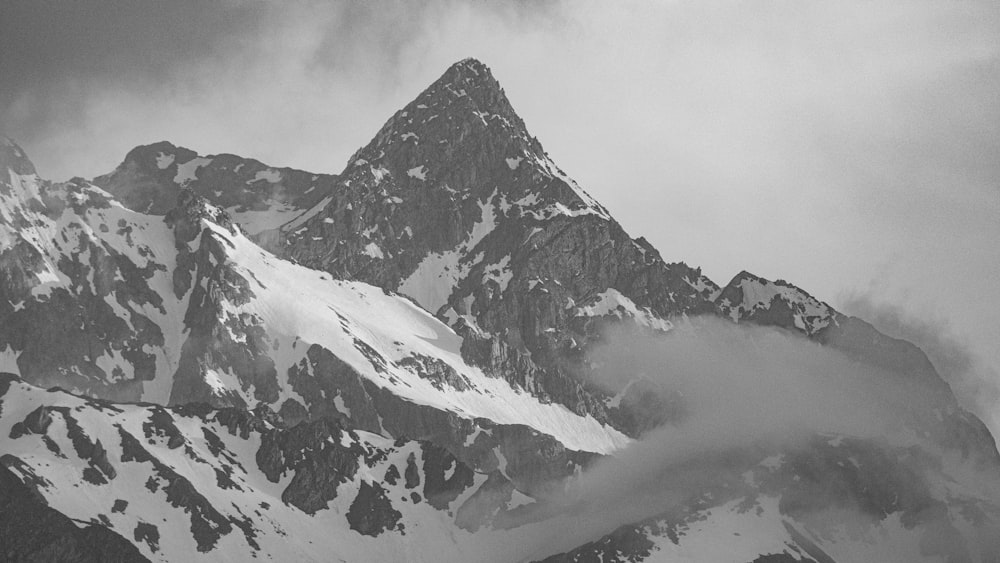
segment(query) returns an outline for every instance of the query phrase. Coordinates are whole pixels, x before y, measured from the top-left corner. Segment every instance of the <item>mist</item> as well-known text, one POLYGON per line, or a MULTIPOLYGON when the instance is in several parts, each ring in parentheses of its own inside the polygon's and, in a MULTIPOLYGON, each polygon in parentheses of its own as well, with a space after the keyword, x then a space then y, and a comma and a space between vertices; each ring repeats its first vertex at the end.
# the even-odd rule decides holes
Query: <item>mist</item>
POLYGON ((839 299, 843 312, 865 319, 884 334, 911 342, 924 351, 942 378, 948 382, 962 406, 979 417, 986 423, 994 437, 1000 436, 1000 371, 957 334, 946 318, 920 318, 901 305, 880 301, 869 293, 851 292, 839 299))
MULTIPOLYGON (((679 393, 685 413, 679 422, 649 431, 636 442, 584 471, 563 489, 541 500, 544 508, 532 518, 545 518, 539 532, 527 532, 537 542, 526 541, 518 556, 528 561, 569 549, 646 518, 680 513, 699 491, 745 487, 745 473, 766 456, 806 449, 817 440, 836 440, 838 436, 893 448, 918 448, 937 456, 950 456, 922 433, 920 425, 941 402, 937 392, 906 376, 869 367, 833 350, 779 329, 734 324, 714 318, 694 318, 665 335, 638 335, 633 332, 610 331, 588 359, 597 367, 594 382, 615 394, 636 374, 662 388, 665 394, 679 393)), ((845 525, 864 531, 880 520, 851 504, 821 508, 804 516, 815 527, 845 525)), ((971 463, 960 460, 951 476, 993 503, 1000 500, 1000 484, 995 476, 982 475, 971 463)), ((945 531, 935 530, 938 539, 921 546, 928 553, 961 549, 962 538, 945 525, 945 531)), ((928 469, 915 463, 911 469, 918 474, 928 469)), ((922 525, 938 526, 936 519, 922 525)))

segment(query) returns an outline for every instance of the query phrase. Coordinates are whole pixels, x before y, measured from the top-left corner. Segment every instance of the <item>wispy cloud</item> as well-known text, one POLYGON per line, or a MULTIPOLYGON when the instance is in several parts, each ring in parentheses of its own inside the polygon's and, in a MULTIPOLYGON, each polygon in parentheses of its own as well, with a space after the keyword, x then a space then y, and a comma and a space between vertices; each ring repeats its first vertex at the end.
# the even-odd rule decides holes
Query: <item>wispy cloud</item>
MULTIPOLYGON (((683 513, 683 506, 705 490, 727 491, 741 500, 738 490, 753 495, 745 474, 773 452, 783 452, 787 461, 802 451, 809 460, 821 455, 814 439, 827 443, 836 434, 874 444, 937 451, 919 427, 914 427, 915 416, 930 424, 940 424, 931 410, 940 406, 934 390, 906 375, 886 372, 853 360, 834 350, 779 329, 737 325, 713 318, 698 318, 667 335, 647 336, 611 331, 604 335, 604 344, 588 357, 597 367, 594 383, 617 391, 623 379, 640 373, 668 395, 680 393, 686 414, 677 421, 649 432, 632 445, 586 470, 564 488, 557 487, 543 500, 548 518, 520 537, 516 549, 485 546, 509 558, 530 560, 566 550, 648 517, 683 513)), ((815 526, 850 524, 860 532, 882 519, 849 502, 851 493, 845 490, 838 506, 817 500, 795 516, 815 526)), ((929 554, 937 549, 956 557, 970 547, 948 522, 939 522, 929 513, 923 513, 915 530, 927 534, 920 545, 929 554)), ((964 490, 992 502, 1000 502, 1000 484, 995 475, 983 475, 971 464, 946 464, 946 471, 964 490)), ((882 468, 885 484, 904 478, 906 486, 921 487, 911 476, 924 474, 918 456, 908 455, 898 460, 903 477, 882 468)), ((995 551, 995 526, 984 522, 981 544, 995 551)), ((806 472, 798 477, 823 482, 828 476, 806 472)), ((906 560, 897 552, 877 560, 906 560)), ((791 494, 791 481, 782 485, 783 494, 791 494)))
POLYGON ((910 341, 922 349, 940 374, 949 384, 962 406, 977 415, 987 424, 994 436, 1000 435, 1000 372, 975 352, 955 334, 949 322, 942 318, 919 318, 900 305, 878 301, 869 294, 852 292, 841 299, 843 312, 865 319, 882 332, 890 336, 910 341))

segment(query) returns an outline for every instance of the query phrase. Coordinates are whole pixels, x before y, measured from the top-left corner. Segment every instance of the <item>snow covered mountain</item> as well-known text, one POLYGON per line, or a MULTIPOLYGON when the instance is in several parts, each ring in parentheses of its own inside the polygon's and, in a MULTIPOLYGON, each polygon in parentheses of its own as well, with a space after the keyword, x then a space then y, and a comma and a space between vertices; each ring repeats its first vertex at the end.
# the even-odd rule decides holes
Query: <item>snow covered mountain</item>
POLYGON ((42 180, 20 148, 8 140, 0 149, 0 368, 0 518, 0 551, 12 559, 143 560, 487 560, 846 561, 867 560, 992 560, 1000 505, 991 487, 1000 477, 1000 457, 985 425, 962 408, 920 349, 839 312, 795 286, 742 273, 723 288, 682 262, 668 263, 644 239, 632 239, 605 209, 556 166, 526 129, 486 65, 469 58, 458 63, 390 120, 337 176, 274 167, 232 155, 205 156, 164 142, 133 149, 110 175, 55 184, 42 180), (735 326, 774 327, 787 339, 812 343, 928 393, 893 418, 894 432, 882 438, 824 433, 793 444, 749 443, 684 462, 654 477, 672 495, 640 513, 570 493, 614 460, 692 415, 684 394, 624 364, 610 380, 593 356, 615 332, 641 338, 670 338, 679 325, 698 334, 698 317, 724 318, 735 326), (13 525, 19 510, 59 533, 22 537, 13 525))
MULTIPOLYGON (((200 404, 167 408, 151 404, 117 404, 36 388, 9 374, 0 375, 0 433, 6 437, 0 472, 0 537, 7 560, 45 559, 61 547, 76 560, 243 561, 251 557, 276 560, 414 561, 627 560, 702 561, 919 561, 928 536, 960 546, 975 533, 976 519, 996 510, 954 482, 941 487, 897 459, 901 452, 839 437, 822 437, 803 450, 780 453, 748 450, 728 460, 724 472, 717 459, 675 471, 716 471, 711 486, 687 489, 684 507, 619 528, 559 556, 560 536, 568 526, 591 528, 604 512, 582 507, 556 514, 506 479, 513 466, 503 458, 474 468, 433 442, 396 439, 354 429, 328 417, 287 427, 268 409, 213 408, 200 404), (879 522, 871 528, 839 528, 836 521, 812 522, 813 508, 857 502, 879 522), (11 534, 11 522, 26 519, 58 531, 52 520, 63 514, 65 535, 91 534, 98 542, 11 534), (960 507, 965 516, 949 515, 948 506, 960 507)), ((944 553, 976 553, 971 546, 944 553)))

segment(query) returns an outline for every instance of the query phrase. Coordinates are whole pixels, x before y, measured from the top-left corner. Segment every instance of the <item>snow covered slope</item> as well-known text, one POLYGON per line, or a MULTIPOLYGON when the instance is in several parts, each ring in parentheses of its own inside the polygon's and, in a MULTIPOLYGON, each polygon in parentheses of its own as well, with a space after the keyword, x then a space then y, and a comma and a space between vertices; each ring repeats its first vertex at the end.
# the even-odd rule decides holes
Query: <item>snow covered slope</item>
POLYGON ((276 561, 367 560, 466 561, 477 558, 471 531, 508 510, 514 489, 498 468, 486 474, 473 471, 446 451, 427 442, 397 441, 343 427, 328 419, 285 429, 275 427, 262 412, 196 407, 167 409, 154 405, 117 405, 39 389, 0 373, 2 464, 35 490, 51 508, 79 522, 101 525, 135 542, 143 556, 153 561, 245 561, 251 558, 276 561))
POLYGON ((620 432, 559 405, 545 403, 465 363, 460 356, 461 339, 448 327, 408 300, 359 282, 345 282, 274 257, 247 239, 225 213, 189 192, 181 192, 181 205, 162 218, 126 210, 100 189, 83 182, 53 186, 8 168, 9 178, 2 193, 5 257, 9 279, 0 306, 4 321, 0 336, 4 367, 41 386, 55 385, 117 400, 181 403, 200 401, 221 405, 253 406, 259 402, 272 405, 291 421, 333 415, 355 420, 358 427, 394 435, 446 433, 457 445, 480 427, 477 419, 499 424, 528 426, 576 450, 607 453, 629 442, 620 432), (405 415, 424 417, 423 424, 415 427, 405 422, 405 415))
MULTIPOLYGON (((606 453, 627 444, 627 437, 589 417, 579 417, 560 405, 544 404, 531 395, 516 390, 503 380, 486 377, 478 368, 468 366, 460 357, 461 340, 452 330, 414 303, 364 283, 330 279, 330 275, 275 258, 239 233, 226 230, 202 218, 202 238, 210 237, 212 248, 222 248, 219 267, 226 268, 226 278, 246 281, 241 294, 217 300, 218 317, 230 342, 247 347, 256 338, 255 345, 272 360, 277 381, 264 381, 269 391, 262 391, 255 381, 241 381, 236 374, 208 369, 204 381, 214 394, 238 396, 246 406, 260 400, 289 409, 288 402, 312 406, 321 400, 297 390, 297 378, 317 378, 316 363, 307 362, 307 353, 314 345, 331 354, 366 381, 410 402, 469 419, 484 418, 502 424, 525 424, 554 437, 570 448, 606 453)), ((350 419, 354 398, 342 398, 333 407, 350 419)))
MULTIPOLYGON (((580 560, 729 562, 774 561, 937 561, 943 556, 972 561, 990 560, 977 550, 991 545, 976 537, 998 509, 952 478, 926 481, 937 468, 913 462, 913 452, 888 450, 842 437, 820 437, 809 448, 776 454, 754 449, 730 454, 725 462, 675 468, 678 476, 692 470, 717 476, 684 490, 684 502, 634 524, 616 525, 618 505, 596 506, 551 503, 544 493, 536 499, 519 492, 508 478, 510 465, 500 456, 490 467, 473 468, 444 449, 428 442, 389 439, 327 419, 286 427, 270 410, 214 409, 204 405, 168 408, 147 404, 114 404, 36 388, 8 374, 0 374, 0 465, 33 490, 49 508, 85 526, 103 528, 135 543, 144 558, 153 561, 330 561, 576 561, 580 560), (578 542, 582 544, 563 555, 553 554, 578 542), (963 510, 943 510, 945 500, 963 510), (877 466, 879 479, 864 478, 877 466), (580 541, 581 535, 594 534, 594 541, 580 541)), ((0 488, 0 524, 8 521, 3 509, 4 489, 0 488)))

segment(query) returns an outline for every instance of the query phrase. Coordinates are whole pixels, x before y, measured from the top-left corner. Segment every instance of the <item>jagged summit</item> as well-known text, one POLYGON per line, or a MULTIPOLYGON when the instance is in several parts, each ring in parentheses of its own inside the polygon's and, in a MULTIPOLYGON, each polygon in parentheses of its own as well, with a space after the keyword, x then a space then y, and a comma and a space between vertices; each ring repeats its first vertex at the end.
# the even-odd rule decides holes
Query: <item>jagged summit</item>
POLYGON ((468 57, 457 62, 449 67, 437 82, 449 82, 453 85, 458 86, 467 86, 475 88, 490 88, 498 91, 502 91, 490 68, 479 60, 472 57, 468 57))
POLYGON ((497 116, 510 120, 513 129, 524 130, 524 123, 514 110, 503 89, 489 67, 474 58, 467 58, 449 67, 438 80, 433 83, 407 107, 437 102, 449 97, 463 98, 466 103, 451 106, 450 111, 469 111, 478 112, 487 116, 497 116))
POLYGON ((488 66, 473 58, 466 58, 452 65, 433 83, 409 105, 415 105, 425 102, 430 98, 446 91, 453 96, 466 97, 481 111, 508 114, 515 114, 507 98, 504 91, 488 66))
MULTIPOLYGON (((454 64, 414 99, 390 118, 370 142, 351 157, 345 175, 360 163, 385 163, 388 171, 425 180, 426 172, 413 170, 429 163, 448 163, 450 168, 480 164, 501 167, 506 159, 540 161, 546 157, 540 143, 528 133, 524 123, 514 110, 504 91, 487 66, 471 57, 454 64)), ((452 188, 458 183, 475 181, 474 177, 441 178, 451 181, 452 188)))
POLYGON ((450 68, 463 67, 471 69, 478 74, 479 71, 484 70, 488 73, 490 72, 489 67, 474 57, 467 57, 453 64, 450 68))

